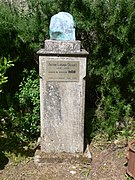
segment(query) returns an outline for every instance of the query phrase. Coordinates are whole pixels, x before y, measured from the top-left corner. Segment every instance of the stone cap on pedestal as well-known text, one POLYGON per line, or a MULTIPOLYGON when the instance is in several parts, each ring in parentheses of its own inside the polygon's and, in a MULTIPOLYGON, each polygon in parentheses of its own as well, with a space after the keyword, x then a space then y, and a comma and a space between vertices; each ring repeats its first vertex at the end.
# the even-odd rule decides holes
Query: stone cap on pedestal
POLYGON ((45 40, 45 49, 46 51, 59 52, 59 51, 64 52, 80 52, 80 50, 81 42, 79 41, 67 41, 51 40, 45 40))
POLYGON ((80 55, 78 56, 87 56, 88 54, 88 52, 83 49, 81 49, 81 42, 77 40, 78 41, 66 41, 50 40, 45 40, 45 45, 44 49, 39 50, 37 53, 39 55, 57 55, 55 54, 62 55, 66 55, 68 54, 70 56, 74 55, 76 56, 80 55))

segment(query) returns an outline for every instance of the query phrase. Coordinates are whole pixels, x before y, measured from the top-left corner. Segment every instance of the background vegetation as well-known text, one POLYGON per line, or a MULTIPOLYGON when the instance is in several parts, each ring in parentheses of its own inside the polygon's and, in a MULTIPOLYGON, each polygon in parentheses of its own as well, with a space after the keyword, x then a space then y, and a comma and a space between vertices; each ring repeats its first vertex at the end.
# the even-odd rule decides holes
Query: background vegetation
POLYGON ((0 126, 3 132, 8 134, 11 131, 23 139, 33 139, 39 137, 39 89, 38 66, 38 58, 35 52, 44 46, 44 40, 49 38, 48 32, 49 24, 51 16, 61 11, 65 11, 72 14, 76 23, 76 38, 82 42, 82 48, 85 48, 89 52, 87 80, 86 99, 86 111, 85 134, 88 138, 98 131, 107 133, 109 138, 119 133, 127 136, 133 133, 135 126, 135 48, 134 44, 135 40, 135 0, 129 0, 67 0, 69 1, 61 0, 56 1, 52 0, 28 0, 28 10, 19 9, 13 4, 9 3, 1 3, 0 8, 0 90, 3 90, 0 94, 0 126), (3 75, 3 68, 4 70, 4 75, 8 76, 8 83, 1 84, 6 80, 3 75), (12 66, 10 62, 8 63, 7 59, 11 59, 14 65, 7 70, 7 67, 12 66))

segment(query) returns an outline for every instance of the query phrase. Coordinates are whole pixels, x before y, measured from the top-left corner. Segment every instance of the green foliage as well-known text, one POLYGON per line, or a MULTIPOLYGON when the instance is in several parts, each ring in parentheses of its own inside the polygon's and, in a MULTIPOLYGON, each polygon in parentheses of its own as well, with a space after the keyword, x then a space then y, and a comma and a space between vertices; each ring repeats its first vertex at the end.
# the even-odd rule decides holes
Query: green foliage
POLYGON ((46 4, 48 3, 42 3, 45 1, 41 1, 41 4, 35 3, 31 1, 30 0, 29 7, 29 11, 25 12, 24 11, 20 11, 12 5, 7 3, 5 4, 1 3, 0 6, 1 11, 0 12, 0 47, 1 51, 0 52, 0 56, 4 56, 6 57, 10 55, 10 57, 16 61, 29 61, 34 60, 34 54, 42 45, 43 47, 44 39, 46 39, 48 34, 49 16, 48 12, 46 10, 46 4))
MULTIPOLYGON (((6 76, 5 75, 7 71, 8 68, 12 66, 13 66, 13 65, 12 61, 9 60, 4 57, 5 58, 0 58, 0 94, 2 91, 2 85, 8 81, 8 77, 6 76)), ((0 132, 2 129, 2 124, 0 120, 0 132)))
POLYGON ((9 60, 4 57, 5 58, 0 58, 0 92, 2 92, 2 84, 6 83, 8 81, 8 77, 4 75, 6 74, 6 72, 9 67, 13 66, 13 65, 12 61, 9 60))
POLYGON ((112 0, 108 1, 100 0, 83 0, 79 1, 75 0, 70 4, 70 11, 73 15, 75 19, 77 26, 77 36, 82 42, 82 46, 89 51, 88 71, 90 82, 95 83, 87 86, 91 89, 87 89, 87 97, 92 103, 89 108, 87 107, 87 111, 92 111, 88 108, 95 109, 95 115, 91 116, 89 120, 94 123, 86 122, 86 126, 90 124, 92 130, 98 129, 96 130, 107 132, 110 137, 114 135, 118 132, 125 133, 126 136, 133 132, 135 125, 133 128, 135 114, 134 113, 135 105, 134 101, 135 95, 135 90, 134 86, 135 80, 135 73, 134 69, 135 57, 135 48, 134 44, 135 40, 135 0, 112 0))
POLYGON ((19 87, 19 91, 16 95, 17 100, 18 98, 20 110, 19 117, 19 125, 21 128, 22 132, 23 132, 26 134, 30 134, 30 136, 37 135, 39 132, 39 94, 39 80, 38 75, 35 70, 31 70, 29 74, 27 70, 24 70, 23 79, 19 87))
MULTIPOLYGON (((39 133, 39 109, 40 111, 39 104, 39 78, 37 73, 34 69, 29 72, 25 69, 23 72, 23 79, 19 86, 19 91, 15 94, 14 101, 15 103, 9 107, 9 109, 5 111, 6 117, 8 118, 6 121, 8 127, 9 123, 11 128, 12 127, 14 132, 18 133, 20 137, 21 137, 24 139, 33 139, 38 137, 39 133)), ((7 128, 6 131, 9 131, 7 128)))
POLYGON ((135 2, 131 0, 107 1, 100 1, 89 1, 90 3, 83 1, 81 6, 84 6, 87 12, 86 16, 81 12, 81 16, 85 18, 84 25, 85 23, 87 33, 84 41, 90 53, 90 57, 88 63, 88 69, 90 78, 96 78, 98 80, 93 82, 96 83, 96 89, 95 89, 97 97, 96 104, 96 109, 95 113, 97 125, 97 129, 102 130, 108 133, 109 137, 120 131, 126 130, 129 131, 129 122, 130 116, 134 116, 133 109, 134 111, 135 104, 133 104, 134 95, 134 83, 135 75, 134 71, 135 55, 135 50, 133 42, 135 41, 135 36, 133 33, 135 30, 134 20, 135 14, 135 2), (90 38, 93 40, 90 42, 90 38))

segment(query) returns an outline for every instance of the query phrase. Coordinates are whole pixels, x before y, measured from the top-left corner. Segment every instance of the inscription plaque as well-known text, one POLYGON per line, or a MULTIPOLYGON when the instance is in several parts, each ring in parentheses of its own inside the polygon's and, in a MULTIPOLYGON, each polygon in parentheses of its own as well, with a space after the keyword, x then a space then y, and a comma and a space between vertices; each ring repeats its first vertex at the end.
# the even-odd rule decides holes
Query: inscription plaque
POLYGON ((64 81, 75 82, 79 81, 79 61, 47 61, 46 64, 46 80, 49 81, 64 81))

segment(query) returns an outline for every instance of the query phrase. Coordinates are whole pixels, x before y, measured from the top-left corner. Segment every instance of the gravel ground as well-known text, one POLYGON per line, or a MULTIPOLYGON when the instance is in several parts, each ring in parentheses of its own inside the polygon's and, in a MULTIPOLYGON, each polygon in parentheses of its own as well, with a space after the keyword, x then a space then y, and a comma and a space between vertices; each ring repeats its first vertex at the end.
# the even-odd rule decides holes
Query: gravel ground
POLYGON ((104 142, 100 143, 100 138, 99 141, 92 141, 89 147, 92 154, 92 162, 84 161, 84 159, 75 159, 72 155, 68 154, 60 154, 56 157, 53 153, 48 155, 43 158, 44 162, 35 166, 34 157, 28 157, 19 162, 14 162, 8 157, 7 163, 4 168, 0 172, 0 180, 82 180, 127 180, 132 179, 126 175, 126 155, 128 150, 126 141, 122 141, 116 140, 113 142, 104 142))

